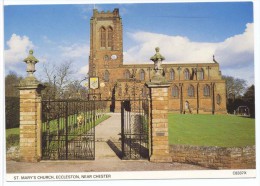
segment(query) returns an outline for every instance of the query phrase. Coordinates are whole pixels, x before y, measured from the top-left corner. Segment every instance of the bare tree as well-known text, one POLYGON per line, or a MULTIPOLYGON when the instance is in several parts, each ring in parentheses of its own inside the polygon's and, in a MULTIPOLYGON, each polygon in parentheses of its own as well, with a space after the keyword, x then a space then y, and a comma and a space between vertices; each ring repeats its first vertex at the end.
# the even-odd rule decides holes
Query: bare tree
POLYGON ((70 83, 74 81, 72 77, 73 73, 74 73, 72 69, 72 63, 71 61, 67 61, 57 66, 54 64, 43 64, 44 79, 45 83, 47 86, 48 87, 45 92, 45 95, 48 95, 48 97, 59 98, 61 98, 70 83))
POLYGON ((55 64, 51 63, 43 63, 43 71, 46 77, 44 78, 47 78, 47 82, 50 84, 51 84, 55 81, 53 79, 55 72, 56 67, 55 64))
POLYGON ((86 98, 87 92, 87 88, 81 85, 82 82, 87 80, 87 77, 85 77, 85 78, 79 81, 80 80, 76 80, 72 82, 70 82, 70 85, 69 83, 66 89, 67 90, 67 94, 66 92, 67 97, 72 98, 77 98, 75 99, 82 98, 86 98))
POLYGON ((73 70, 71 70, 72 66, 72 62, 70 61, 66 61, 68 62, 65 62, 61 65, 57 67, 56 68, 56 79, 57 77, 56 81, 57 87, 62 90, 63 89, 73 81, 71 78, 71 75, 73 75, 73 70))
POLYGON ((223 76, 223 79, 226 80, 226 84, 227 96, 229 98, 235 99, 242 96, 246 89, 247 85, 246 81, 243 79, 235 78, 231 76, 223 76))

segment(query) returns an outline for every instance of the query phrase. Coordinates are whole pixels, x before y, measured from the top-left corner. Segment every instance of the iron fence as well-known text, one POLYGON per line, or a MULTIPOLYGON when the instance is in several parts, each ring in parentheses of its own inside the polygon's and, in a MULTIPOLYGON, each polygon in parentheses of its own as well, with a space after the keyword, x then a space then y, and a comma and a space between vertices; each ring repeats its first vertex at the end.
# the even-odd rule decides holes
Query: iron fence
POLYGON ((103 101, 93 101, 71 100, 56 100, 52 101, 42 101, 42 159, 51 160, 75 160, 79 159, 90 160, 95 160, 95 126, 98 119, 103 117, 106 111, 107 107, 107 102, 103 101))
POLYGON ((121 102, 121 132, 122 148, 122 152, 123 156, 122 159, 127 160, 132 159, 136 160, 137 159, 148 159, 149 155, 149 146, 148 148, 149 140, 148 136, 149 132, 149 101, 146 99, 139 99, 137 100, 126 100, 121 102))

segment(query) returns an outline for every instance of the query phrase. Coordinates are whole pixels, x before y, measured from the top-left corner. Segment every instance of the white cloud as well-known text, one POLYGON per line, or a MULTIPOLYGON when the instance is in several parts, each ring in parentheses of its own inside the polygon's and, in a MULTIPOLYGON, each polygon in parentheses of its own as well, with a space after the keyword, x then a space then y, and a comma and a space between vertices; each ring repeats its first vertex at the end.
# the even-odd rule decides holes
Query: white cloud
POLYGON ((246 25, 246 29, 244 33, 237 35, 234 36, 227 39, 223 42, 218 44, 218 46, 216 49, 215 54, 218 56, 219 60, 223 66, 224 67, 240 67, 247 66, 254 61, 254 27, 253 23, 249 23, 246 25))
POLYGON ((81 67, 79 71, 80 74, 87 75, 87 74, 89 70, 89 65, 84 65, 86 66, 81 67))
POLYGON ((28 51, 33 48, 34 48, 32 41, 30 41, 29 37, 25 36, 21 36, 14 34, 13 33, 11 37, 7 42, 8 49, 5 50, 4 53, 5 64, 8 65, 14 64, 22 62, 24 58, 28 55, 28 51))
POLYGON ((215 47, 214 43, 205 43, 191 42, 188 38, 180 36, 172 36, 160 34, 151 33, 147 32, 138 32, 133 34, 129 34, 132 39, 138 43, 136 46, 129 49, 125 52, 124 58, 126 63, 130 62, 139 61, 149 61, 150 57, 155 54, 155 47, 159 46, 161 54, 167 59, 164 61, 190 61, 188 62, 197 61, 207 61, 212 60, 212 56, 214 53, 215 47))
POLYGON ((69 46, 59 46, 60 49, 62 53, 61 52, 61 56, 71 58, 69 59, 78 58, 87 58, 89 54, 89 46, 84 44, 73 44, 69 46))
POLYGON ((62 46, 59 46, 60 52, 61 50, 60 57, 61 61, 65 61, 68 60, 73 62, 73 69, 76 73, 75 75, 80 77, 85 76, 87 75, 88 71, 88 63, 90 47, 86 44, 74 43, 74 44, 62 46))
MULTIPOLYGON (((253 69, 254 57, 254 23, 248 23, 244 32, 243 33, 226 39, 222 42, 215 43, 205 42, 194 42, 190 40, 186 37, 180 36, 172 36, 148 32, 144 32, 128 33, 128 37, 129 37, 136 42, 136 45, 127 49, 124 53, 124 63, 136 63, 149 62, 150 57, 155 54, 155 47, 160 47, 160 53, 166 58, 165 63, 170 62, 183 63, 184 61, 188 63, 196 62, 212 62, 212 57, 214 54, 216 59, 219 63, 223 73, 230 73, 230 69, 238 69, 239 72, 249 73, 250 74, 254 73, 253 69), (249 70, 248 66, 252 67, 249 70)), ((248 81, 253 83, 252 76, 248 77, 248 81)), ((240 76, 240 74, 232 73, 236 77, 240 76)))
POLYGON ((172 36, 166 35, 147 32, 128 33, 128 36, 132 39, 137 42, 137 45, 126 50, 124 58, 125 62, 142 61, 149 61, 150 57, 155 53, 154 48, 158 46, 161 48, 161 54, 166 57, 166 61, 185 61, 189 62, 196 61, 212 61, 212 55, 215 54, 219 59, 224 60, 223 64, 227 63, 230 64, 231 62, 227 60, 226 61, 227 57, 220 57, 224 56, 234 57, 233 54, 238 54, 247 53, 251 55, 254 51, 253 23, 247 24, 247 28, 243 34, 237 35, 226 39, 225 41, 217 43, 195 42, 190 41, 188 38, 180 36, 172 36))

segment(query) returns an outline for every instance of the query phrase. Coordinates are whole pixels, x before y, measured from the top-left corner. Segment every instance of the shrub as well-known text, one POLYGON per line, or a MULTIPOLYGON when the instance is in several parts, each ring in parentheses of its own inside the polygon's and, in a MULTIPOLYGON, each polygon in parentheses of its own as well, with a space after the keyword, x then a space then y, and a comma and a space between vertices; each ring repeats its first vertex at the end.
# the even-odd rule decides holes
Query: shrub
POLYGON ((5 97, 5 108, 6 124, 6 129, 19 127, 20 112, 19 111, 19 97, 5 97))
POLYGON ((6 147, 7 149, 13 146, 19 146, 19 141, 20 137, 19 134, 11 134, 7 136, 6 141, 6 147))

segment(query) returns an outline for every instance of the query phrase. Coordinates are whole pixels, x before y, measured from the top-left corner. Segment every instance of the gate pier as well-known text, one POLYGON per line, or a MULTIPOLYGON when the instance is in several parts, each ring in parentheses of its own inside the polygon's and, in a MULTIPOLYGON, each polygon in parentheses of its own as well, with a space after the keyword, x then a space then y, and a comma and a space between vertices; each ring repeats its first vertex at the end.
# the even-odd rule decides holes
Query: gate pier
POLYGON ((151 103, 151 113, 150 134, 150 161, 153 162, 172 162, 172 159, 169 153, 168 128, 168 87, 171 85, 167 83, 158 83, 148 82, 150 83, 146 83, 147 87, 150 89, 151 103))
POLYGON ((33 55, 33 51, 30 50, 29 56, 23 61, 27 63, 27 68, 28 76, 23 80, 19 84, 18 88, 20 92, 20 161, 33 162, 39 161, 41 157, 41 98, 41 90, 45 88, 39 82, 33 75, 35 71, 34 66, 38 61, 33 55))
POLYGON ((163 60, 165 59, 159 52, 159 47, 155 47, 156 54, 150 58, 154 63, 154 75, 151 79, 151 82, 145 83, 150 90, 151 102, 151 113, 150 134, 150 161, 155 162, 172 162, 172 158, 169 154, 168 128, 168 103, 169 105, 168 98, 168 89, 170 85, 162 74, 163 69, 161 65, 163 60))

